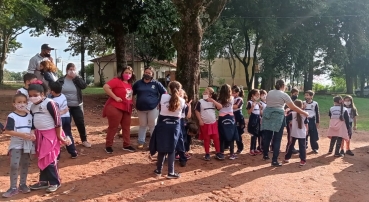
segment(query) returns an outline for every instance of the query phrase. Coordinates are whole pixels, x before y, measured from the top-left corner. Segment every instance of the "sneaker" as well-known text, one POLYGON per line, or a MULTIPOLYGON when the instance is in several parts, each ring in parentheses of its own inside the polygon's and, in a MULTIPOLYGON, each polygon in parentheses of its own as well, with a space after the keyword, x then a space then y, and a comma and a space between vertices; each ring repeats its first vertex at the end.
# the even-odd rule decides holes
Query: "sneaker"
POLYGON ((256 155, 254 151, 255 150, 250 150, 249 155, 251 156, 255 156, 256 155))
POLYGON ((175 157, 175 160, 179 160, 180 158, 179 154, 178 156, 177 154, 175 157))
POLYGON ((340 154, 343 155, 345 155, 345 153, 343 149, 341 151, 340 149, 340 154))
POLYGON ((135 152, 136 150, 131 146, 126 146, 128 147, 123 147, 123 150, 131 152, 135 152))
POLYGON ((312 151, 316 154, 320 153, 319 152, 319 150, 315 149, 312 151))
POLYGON ((161 175, 161 171, 160 171, 156 169, 155 171, 154 169, 154 173, 158 176, 156 177, 160 177, 162 174, 161 175))
POLYGON ((354 156, 354 154, 351 150, 347 150, 346 153, 347 155, 354 156))
POLYGON ((344 157, 344 154, 343 154, 337 153, 339 154, 335 154, 334 157, 344 157))
POLYGON ((31 190, 30 189, 27 185, 23 184, 24 185, 19 185, 19 189, 18 187, 19 192, 25 193, 29 193, 31 190))
POLYGON ((289 159, 286 159, 282 162, 286 163, 289 163, 289 159))
POLYGON ((255 150, 254 153, 256 155, 258 155, 262 153, 260 150, 255 150))
POLYGON ((60 184, 58 185, 50 185, 46 190, 47 193, 51 193, 55 192, 59 189, 61 185, 60 184))
POLYGON ((238 158, 236 154, 234 154, 230 155, 230 159, 229 157, 230 160, 234 160, 238 158))
POLYGON ((270 157, 268 156, 263 156, 263 160, 270 160, 270 157))
POLYGON ((180 174, 178 173, 174 173, 172 174, 168 174, 166 178, 169 179, 176 179, 180 178, 180 174))
POLYGON ((279 167, 282 166, 282 163, 275 161, 277 162, 273 162, 272 161, 271 166, 275 167, 279 167))
POLYGON ((91 148, 91 144, 89 142, 85 141, 83 142, 82 143, 82 144, 84 147, 91 148))
POLYGON ((106 153, 111 154, 113 153, 113 151, 112 147, 106 147, 105 149, 106 153))
POLYGON ((30 186, 30 189, 33 190, 47 189, 49 186, 48 182, 39 182, 35 184, 30 186))
POLYGON ((217 153, 215 157, 216 159, 220 160, 224 160, 225 159, 224 154, 218 153, 217 153))
POLYGON ((211 154, 206 154, 204 158, 205 161, 210 161, 211 160, 210 155, 211 154))
POLYGON ((2 197, 7 198, 9 198, 19 193, 18 189, 16 188, 11 188, 7 190, 2 196, 2 197))
POLYGON ((300 161, 300 166, 305 166, 306 165, 306 161, 300 161))
POLYGON ((76 159, 78 156, 77 152, 76 154, 72 154, 71 157, 72 159, 76 159))
POLYGON ((242 154, 242 150, 237 150, 236 154, 238 155, 242 154))
POLYGON ((144 147, 144 145, 142 144, 140 144, 136 147, 139 149, 143 149, 144 147))

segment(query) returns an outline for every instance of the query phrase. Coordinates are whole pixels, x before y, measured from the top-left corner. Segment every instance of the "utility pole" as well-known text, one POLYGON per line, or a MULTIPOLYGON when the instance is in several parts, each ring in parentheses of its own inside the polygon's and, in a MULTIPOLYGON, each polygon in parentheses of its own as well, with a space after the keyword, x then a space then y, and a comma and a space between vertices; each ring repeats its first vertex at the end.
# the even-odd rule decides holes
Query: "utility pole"
POLYGON ((57 57, 57 49, 53 49, 55 50, 55 64, 57 68, 57 62, 58 64, 57 57))

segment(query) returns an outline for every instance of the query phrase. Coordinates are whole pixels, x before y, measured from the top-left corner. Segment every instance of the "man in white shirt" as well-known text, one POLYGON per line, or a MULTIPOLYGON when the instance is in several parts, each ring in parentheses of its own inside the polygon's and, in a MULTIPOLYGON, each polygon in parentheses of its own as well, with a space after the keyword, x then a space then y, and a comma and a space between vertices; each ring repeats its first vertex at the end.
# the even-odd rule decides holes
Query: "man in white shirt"
POLYGON ((40 71, 40 63, 43 61, 48 60, 52 62, 53 62, 53 58, 51 56, 51 50, 54 50, 54 48, 52 48, 47 44, 43 44, 41 47, 41 53, 37 53, 35 56, 30 59, 28 69, 28 73, 32 73, 36 75, 38 79, 38 80, 42 80, 43 78, 40 71))

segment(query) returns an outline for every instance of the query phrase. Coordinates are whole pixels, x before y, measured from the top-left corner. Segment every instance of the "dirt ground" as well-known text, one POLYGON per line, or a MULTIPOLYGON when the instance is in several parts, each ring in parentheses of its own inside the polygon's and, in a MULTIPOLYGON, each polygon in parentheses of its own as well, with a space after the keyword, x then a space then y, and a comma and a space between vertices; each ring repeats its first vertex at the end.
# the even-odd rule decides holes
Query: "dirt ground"
MULTIPOLYGON (((214 159, 208 162, 202 160, 204 152, 198 141, 192 148, 193 156, 183 169, 177 162, 175 169, 183 175, 180 179, 168 180, 163 177, 157 179, 153 173, 156 163, 148 158, 148 152, 144 151, 129 153, 122 150, 122 139, 115 138, 115 153, 110 155, 104 152, 105 135, 102 131, 107 128, 107 120, 101 117, 101 110, 104 103, 104 96, 85 96, 85 116, 89 138, 92 148, 84 148, 81 144, 77 131, 73 128, 74 135, 80 155, 77 159, 70 159, 68 154, 63 148, 59 164, 62 186, 55 194, 45 194, 44 190, 34 191, 28 194, 20 194, 8 200, 19 201, 153 201, 259 201, 267 202, 278 201, 330 201, 334 202, 347 201, 369 201, 369 188, 368 184, 369 174, 368 168, 369 164, 368 144, 369 136, 368 132, 359 131, 353 134, 352 149, 355 155, 342 158, 336 158, 331 155, 327 155, 329 140, 325 135, 327 129, 320 129, 320 154, 308 153, 307 165, 300 169, 298 155, 295 155, 289 163, 277 168, 270 167, 270 162, 263 161, 261 156, 252 157, 247 154, 242 154, 235 160, 218 161, 214 159)), ((0 193, 6 191, 9 187, 9 157, 6 155, 10 137, 3 135, 0 138, 0 193)), ((7 115, 11 109, 11 96, 15 92, 0 90, 0 122, 4 124, 7 115)), ((28 184, 32 184, 38 181, 38 172, 37 163, 34 159, 29 167, 28 184)), ((248 135, 244 134, 245 147, 248 148, 250 139, 248 135)), ((286 136, 283 136, 282 151, 286 144, 286 136)), ((136 138, 132 138, 132 143, 136 146, 136 138)), ((284 159, 284 151, 280 155, 280 160, 284 159)), ((167 169, 166 164, 162 173, 167 169)))

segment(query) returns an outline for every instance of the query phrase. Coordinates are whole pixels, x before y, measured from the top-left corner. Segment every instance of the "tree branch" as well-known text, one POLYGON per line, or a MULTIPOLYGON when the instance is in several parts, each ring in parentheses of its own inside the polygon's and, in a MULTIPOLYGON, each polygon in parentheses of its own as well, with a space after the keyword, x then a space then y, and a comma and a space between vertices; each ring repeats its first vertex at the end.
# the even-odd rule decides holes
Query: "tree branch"
POLYGON ((17 37, 18 36, 23 33, 30 29, 31 28, 27 28, 25 29, 21 30, 23 29, 18 29, 18 30, 14 32, 16 33, 11 36, 14 36, 10 38, 10 41, 15 40, 17 37), (22 30, 19 32, 17 31, 22 30))

